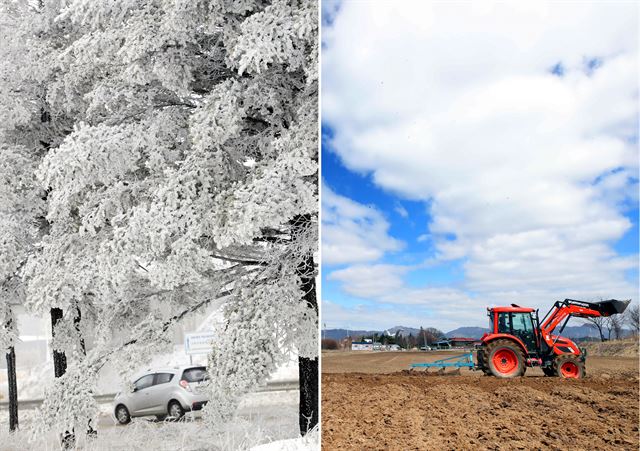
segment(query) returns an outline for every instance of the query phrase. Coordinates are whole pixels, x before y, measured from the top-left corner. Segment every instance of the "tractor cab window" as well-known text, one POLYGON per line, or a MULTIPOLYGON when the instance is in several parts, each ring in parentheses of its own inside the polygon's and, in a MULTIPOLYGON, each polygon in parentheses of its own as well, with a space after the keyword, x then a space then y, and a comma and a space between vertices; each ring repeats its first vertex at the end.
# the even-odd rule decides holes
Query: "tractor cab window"
POLYGON ((510 312, 500 312, 498 318, 498 333, 503 333, 519 337, 529 349, 536 349, 536 338, 532 318, 530 313, 510 312))
POLYGON ((513 333, 520 335, 528 335, 533 333, 533 325, 531 315, 527 313, 512 313, 512 325, 513 333))
POLYGON ((512 322, 513 334, 519 337, 524 343, 529 351, 529 352, 533 352, 537 347, 536 337, 533 325, 533 319, 530 313, 512 313, 512 322))
POLYGON ((506 312, 500 312, 498 315, 498 331, 496 332, 500 333, 511 334, 510 318, 510 314, 506 312))
POLYGON ((522 334, 529 334, 533 332, 533 324, 531 316, 529 313, 516 313, 500 312, 498 318, 498 333, 514 334, 517 335, 522 334))

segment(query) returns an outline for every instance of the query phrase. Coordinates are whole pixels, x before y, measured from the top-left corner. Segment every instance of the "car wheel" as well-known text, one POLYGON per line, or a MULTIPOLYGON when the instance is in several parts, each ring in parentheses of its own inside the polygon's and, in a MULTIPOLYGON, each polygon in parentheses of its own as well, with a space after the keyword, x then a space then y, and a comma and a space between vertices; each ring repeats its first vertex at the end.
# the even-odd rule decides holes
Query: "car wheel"
POLYGON ((125 405, 118 405, 115 412, 115 415, 118 422, 123 425, 127 424, 131 421, 131 417, 129 412, 125 405))
POLYGON ((179 420, 183 417, 185 412, 179 402, 175 401, 171 401, 169 404, 168 409, 168 416, 174 419, 175 420, 179 420))

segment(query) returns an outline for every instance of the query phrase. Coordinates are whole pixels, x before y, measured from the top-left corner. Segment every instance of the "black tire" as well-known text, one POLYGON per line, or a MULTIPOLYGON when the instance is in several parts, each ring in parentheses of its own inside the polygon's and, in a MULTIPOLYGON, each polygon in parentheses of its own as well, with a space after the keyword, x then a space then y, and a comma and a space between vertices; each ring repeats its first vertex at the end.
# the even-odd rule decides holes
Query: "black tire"
POLYGON ((486 347, 486 352, 487 364, 492 375, 499 378, 511 378, 523 376, 526 370, 524 353, 518 344, 511 340, 505 339, 500 339, 489 343, 486 347), (505 357, 501 359, 501 355, 505 357))
POLYGON ((556 357, 553 366, 555 372, 560 378, 580 379, 586 377, 586 371, 584 363, 579 357, 572 354, 567 354, 556 357))
POLYGON ((557 375, 557 373, 554 367, 552 366, 548 367, 543 367, 541 368, 545 376, 550 377, 556 377, 557 375))
POLYGON ((119 424, 124 425, 125 425, 131 422, 131 417, 129 412, 126 406, 125 406, 121 404, 116 407, 115 412, 115 417, 119 424))
POLYGON ((173 400, 169 402, 168 407, 168 417, 169 417, 175 421, 182 419, 184 416, 185 412, 181 405, 178 401, 174 400, 173 400))
POLYGON ((485 375, 490 374, 485 360, 486 350, 484 346, 482 348, 478 349, 476 354, 477 366, 484 374, 485 375))
POLYGON ((490 376, 491 372, 488 366, 486 359, 487 353, 486 346, 483 346, 482 348, 477 351, 477 356, 478 366, 485 376, 490 376))

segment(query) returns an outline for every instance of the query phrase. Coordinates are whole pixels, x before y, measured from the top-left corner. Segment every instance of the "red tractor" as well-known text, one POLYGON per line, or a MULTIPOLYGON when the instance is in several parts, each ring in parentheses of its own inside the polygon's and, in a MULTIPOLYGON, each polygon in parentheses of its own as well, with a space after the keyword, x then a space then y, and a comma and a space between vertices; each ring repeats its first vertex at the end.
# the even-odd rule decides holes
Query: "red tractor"
POLYGON ((510 378, 524 375, 527 367, 540 366, 546 376, 559 376, 565 378, 581 378, 585 376, 585 363, 586 351, 580 348, 572 341, 560 335, 571 317, 584 318, 606 316, 623 313, 630 301, 609 300, 595 303, 566 299, 562 301, 557 301, 544 318, 540 321, 537 310, 521 307, 514 304, 510 307, 498 307, 488 309, 491 333, 485 334, 481 339, 482 343, 477 352, 477 368, 488 374, 503 378, 510 378), (552 333, 561 324, 557 336, 552 333))

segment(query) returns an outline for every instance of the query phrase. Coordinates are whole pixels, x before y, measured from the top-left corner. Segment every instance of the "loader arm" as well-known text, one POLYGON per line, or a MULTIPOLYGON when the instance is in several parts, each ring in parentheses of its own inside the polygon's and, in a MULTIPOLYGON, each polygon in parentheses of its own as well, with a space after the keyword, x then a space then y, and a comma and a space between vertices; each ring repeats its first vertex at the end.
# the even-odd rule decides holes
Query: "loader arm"
POLYGON ((557 301, 544 318, 540 327, 543 338, 548 345, 552 347, 554 343, 552 336, 553 331, 562 323, 564 323, 560 332, 561 333, 570 317, 588 318, 606 316, 610 316, 613 314, 623 313, 630 301, 609 300, 595 303, 566 299, 563 301, 557 301))

